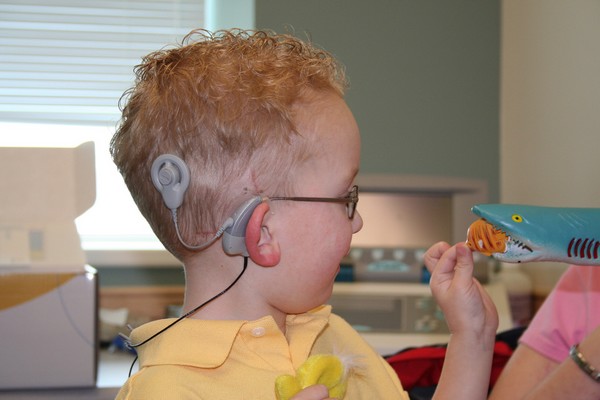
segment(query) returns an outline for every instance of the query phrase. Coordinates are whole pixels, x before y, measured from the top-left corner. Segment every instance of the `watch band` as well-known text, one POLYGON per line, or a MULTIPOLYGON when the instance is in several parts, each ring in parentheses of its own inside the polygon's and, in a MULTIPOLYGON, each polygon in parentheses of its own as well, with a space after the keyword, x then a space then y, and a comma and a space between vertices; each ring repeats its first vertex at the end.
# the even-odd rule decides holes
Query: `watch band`
POLYGON ((579 350, 578 344, 574 344, 570 349, 569 354, 570 358, 574 361, 576 365, 592 379, 597 382, 600 382, 600 372, 594 367, 590 365, 583 355, 579 350))

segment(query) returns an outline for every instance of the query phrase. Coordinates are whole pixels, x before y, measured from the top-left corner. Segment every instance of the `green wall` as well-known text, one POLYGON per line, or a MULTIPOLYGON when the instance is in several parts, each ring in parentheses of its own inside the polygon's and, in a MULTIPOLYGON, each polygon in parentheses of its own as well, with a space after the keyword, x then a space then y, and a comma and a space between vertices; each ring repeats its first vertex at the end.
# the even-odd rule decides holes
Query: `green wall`
POLYGON ((256 0, 256 27, 272 29, 279 32, 294 31, 297 36, 304 37, 308 34, 313 41, 334 54, 345 64, 351 83, 347 101, 354 113, 362 132, 363 146, 361 171, 367 173, 425 174, 484 179, 489 183, 490 201, 497 201, 499 190, 499 100, 500 1, 430 0, 256 0))
POLYGON ((183 268, 169 266, 161 267, 142 268, 135 266, 129 266, 127 267, 94 267, 98 270, 99 283, 101 287, 130 286, 151 286, 174 285, 185 285, 185 277, 183 268))

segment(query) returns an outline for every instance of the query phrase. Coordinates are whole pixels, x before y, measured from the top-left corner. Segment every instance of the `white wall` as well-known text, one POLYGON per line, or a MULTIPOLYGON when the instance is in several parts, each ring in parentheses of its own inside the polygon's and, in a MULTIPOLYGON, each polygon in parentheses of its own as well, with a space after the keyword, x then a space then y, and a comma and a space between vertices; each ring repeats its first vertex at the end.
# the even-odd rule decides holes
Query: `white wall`
MULTIPOLYGON (((600 207, 600 0, 502 0, 500 152, 500 202, 555 206, 600 207)), ((523 269, 532 276, 534 291, 538 294, 547 293, 564 270, 565 265, 542 263, 535 265, 528 265, 523 269)))

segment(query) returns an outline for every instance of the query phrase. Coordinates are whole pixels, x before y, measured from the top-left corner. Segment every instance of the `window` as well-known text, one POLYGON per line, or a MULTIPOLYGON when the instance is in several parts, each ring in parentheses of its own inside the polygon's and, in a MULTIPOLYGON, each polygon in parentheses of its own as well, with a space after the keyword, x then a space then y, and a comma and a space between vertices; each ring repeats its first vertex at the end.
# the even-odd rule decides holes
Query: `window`
MULTIPOLYGON (((222 27, 253 27, 254 2, 241 0, 112 0, 101 2, 86 0, 0 0, 0 146, 24 146, 71 147, 90 140, 95 141, 97 185, 96 204, 76 221, 84 250, 96 257, 105 251, 156 250, 163 249, 134 204, 108 153, 108 144, 119 118, 118 99, 133 82, 133 67, 140 62, 141 57, 168 44, 177 42, 193 28, 204 27, 213 30, 222 27)), ((144 263, 128 256, 124 259, 108 255, 108 262, 101 259, 98 263, 119 264, 144 263)), ((159 260, 171 260, 170 256, 163 255, 159 260)))
POLYGON ((0 120, 12 121, 114 126, 120 114, 115 101, 132 82, 132 67, 138 63, 142 56, 167 44, 181 39, 190 29, 204 25, 202 0, 131 0, 123 2, 118 0, 99 2, 87 0, 0 0, 2 61, 1 65, 0 120))

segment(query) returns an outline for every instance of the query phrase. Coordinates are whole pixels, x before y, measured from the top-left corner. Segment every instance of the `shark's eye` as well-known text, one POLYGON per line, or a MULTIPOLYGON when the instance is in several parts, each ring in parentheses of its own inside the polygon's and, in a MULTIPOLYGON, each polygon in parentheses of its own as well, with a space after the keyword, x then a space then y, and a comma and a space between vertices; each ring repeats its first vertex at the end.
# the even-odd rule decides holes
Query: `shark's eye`
POLYGON ((516 214, 514 214, 513 216, 512 214, 512 220, 515 222, 520 223, 524 220, 523 219, 520 215, 516 214))

